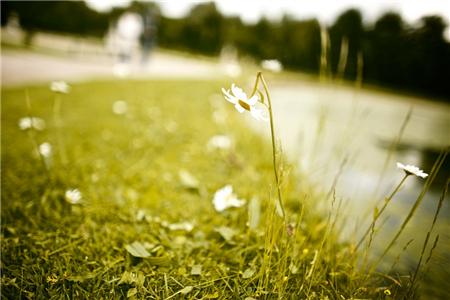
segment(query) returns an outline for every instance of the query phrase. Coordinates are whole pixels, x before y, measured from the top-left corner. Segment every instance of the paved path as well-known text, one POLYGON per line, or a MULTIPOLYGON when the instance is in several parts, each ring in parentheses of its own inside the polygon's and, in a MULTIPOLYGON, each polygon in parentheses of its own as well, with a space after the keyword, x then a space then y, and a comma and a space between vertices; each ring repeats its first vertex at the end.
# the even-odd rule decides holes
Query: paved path
MULTIPOLYGON (((105 55, 99 56, 82 57, 75 54, 66 56, 58 55, 48 55, 34 52, 11 50, 3 50, 1 56, 2 78, 1 80, 2 86, 13 86, 34 83, 42 83, 54 80, 80 81, 89 80, 95 78, 106 78, 114 76, 114 59, 105 55)), ((131 77, 144 78, 150 77, 167 78, 211 78, 223 76, 224 72, 220 64, 213 61, 204 60, 164 53, 156 52, 145 66, 137 62, 132 64, 130 69, 131 77)))

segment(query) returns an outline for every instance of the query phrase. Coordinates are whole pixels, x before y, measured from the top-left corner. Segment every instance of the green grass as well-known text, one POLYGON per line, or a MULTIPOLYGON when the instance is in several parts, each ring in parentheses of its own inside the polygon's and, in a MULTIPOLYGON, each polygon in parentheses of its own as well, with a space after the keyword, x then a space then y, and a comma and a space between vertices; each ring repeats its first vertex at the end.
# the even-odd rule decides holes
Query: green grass
POLYGON ((275 194, 270 144, 248 128, 243 119, 219 94, 221 86, 228 86, 229 82, 187 81, 113 81, 76 84, 68 95, 61 95, 61 127, 57 127, 53 118, 54 94, 45 86, 2 90, 2 193, 1 294, 3 298, 63 299, 114 299, 119 298, 156 299, 244 299, 249 296, 258 299, 322 299, 385 298, 384 289, 389 289, 396 300, 405 290, 401 280, 375 275, 368 276, 357 268, 358 255, 349 244, 339 243, 336 225, 338 201, 327 197, 294 170, 282 187, 289 219, 295 227, 294 234, 289 237, 280 218, 275 215, 273 206, 275 194), (248 206, 233 208, 221 213, 215 211, 211 201, 215 191, 227 184, 232 184, 238 197, 249 200, 256 197, 261 203, 262 217, 257 229, 251 230, 247 225, 249 213, 248 206), (44 118, 47 126, 46 130, 29 134, 18 127, 18 120, 28 115, 44 118), (206 146, 211 136, 225 133, 233 138, 234 146, 228 150, 208 150, 206 146), (36 154, 35 145, 49 141, 53 146, 53 159, 48 173, 36 154), (83 205, 71 205, 64 200, 65 190, 78 188, 83 195, 83 205), (151 255, 147 258, 132 257, 125 247, 139 241, 151 255), (179 179, 180 170, 186 170, 198 180, 198 187, 188 187, 179 179), (112 105, 117 99, 128 102, 128 112, 124 115, 113 114, 112 105), (187 221, 195 225, 191 232, 170 230, 167 225, 187 221), (314 206, 318 201, 328 201, 333 207, 329 215, 320 213, 314 206), (225 122, 214 122, 213 112, 226 115, 225 122), (31 109, 27 109, 25 89, 29 94, 31 109), (68 161, 60 160, 63 150, 68 161))

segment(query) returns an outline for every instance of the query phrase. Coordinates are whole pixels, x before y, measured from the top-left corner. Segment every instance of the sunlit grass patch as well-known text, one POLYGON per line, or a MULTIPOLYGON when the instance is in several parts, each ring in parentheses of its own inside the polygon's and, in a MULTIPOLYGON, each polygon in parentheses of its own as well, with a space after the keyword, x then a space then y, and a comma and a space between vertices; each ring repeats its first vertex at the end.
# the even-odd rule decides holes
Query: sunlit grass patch
MULTIPOLYGON (((54 298, 122 298, 127 297, 164 299, 169 298, 292 298, 328 299, 359 297, 385 297, 387 289, 394 297, 399 289, 393 280, 376 281, 355 270, 357 256, 351 246, 338 243, 335 222, 338 213, 334 210, 327 218, 314 209, 314 201, 337 201, 312 188, 299 190, 295 170, 282 185, 288 220, 283 220, 276 215, 274 207, 277 189, 273 182, 272 152, 269 144, 245 125, 239 114, 222 99, 219 89, 224 83, 201 81, 113 81, 71 85, 70 94, 56 95, 46 86, 2 91, 2 295, 6 297, 54 298), (218 210, 213 201, 217 191, 226 186, 232 187, 233 204, 218 210), (42 130, 22 129, 17 125, 26 117, 41 118, 47 126, 42 130), (42 164, 37 153, 44 142, 51 146, 51 164, 42 164), (58 116, 54 117, 54 97, 59 97, 58 116)), ((269 130, 268 123, 260 123, 269 130)))

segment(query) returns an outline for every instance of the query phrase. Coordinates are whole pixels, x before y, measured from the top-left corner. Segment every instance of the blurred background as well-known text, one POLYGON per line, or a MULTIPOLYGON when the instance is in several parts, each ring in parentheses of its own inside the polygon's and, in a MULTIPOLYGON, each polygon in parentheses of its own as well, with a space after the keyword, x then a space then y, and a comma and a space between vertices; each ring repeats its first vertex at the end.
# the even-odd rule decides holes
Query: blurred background
MULTIPOLYGON (((370 220, 373 207, 397 184, 401 174, 395 167, 395 161, 417 165, 429 173, 438 155, 450 145, 450 1, 356 1, 234 1, 167 1, 145 2, 88 0, 84 1, 1 1, 2 87, 58 80, 76 81, 103 78, 127 78, 150 79, 161 78, 222 80, 227 87, 233 81, 250 90, 256 70, 264 70, 269 82, 274 103, 276 123, 282 144, 290 159, 308 176, 308 180, 326 188, 333 186, 344 201, 345 223, 343 227, 344 237, 353 236, 355 229, 370 220)), ((449 297, 446 280, 450 277, 450 203, 447 196, 436 230, 440 235, 439 247, 426 278, 424 292, 437 299, 449 297)), ((434 212, 450 168, 450 159, 446 159, 427 196, 398 246, 400 250, 412 236, 425 235, 434 212)), ((387 212, 383 236, 389 236, 397 230, 423 187, 423 181, 411 178, 387 212)), ((414 269, 422 243, 417 241, 403 257, 400 266, 408 271, 414 269)), ((249 125, 267 135, 267 130, 250 121, 249 125)), ((390 238, 375 242, 381 251, 390 238)), ((213 99, 220 97, 220 90, 213 99)))
MULTIPOLYGON (((313 4, 300 2, 294 4, 286 1, 277 4, 266 1, 243 4, 239 1, 218 1, 214 2, 192 1, 177 2, 163 1, 151 3, 120 0, 108 1, 90 0, 86 1, 2 1, 1 21, 2 27, 2 44, 54 48, 68 54, 115 54, 120 62, 127 62, 134 57, 132 52, 140 50, 141 61, 146 62, 155 46, 211 56, 220 56, 231 61, 235 58, 252 60, 258 63, 263 60, 277 59, 285 69, 318 75, 320 68, 321 38, 320 33, 321 27, 326 28, 328 41, 327 72, 332 76, 342 75, 345 79, 355 80, 358 72, 358 54, 362 59, 363 82, 414 92, 446 100, 450 99, 450 87, 447 82, 450 75, 450 34, 447 26, 450 6, 448 1, 428 1, 412 5, 405 1, 365 1, 363 5, 355 1, 340 1, 338 5, 331 1, 318 1, 313 4)), ((230 66, 228 72, 239 74, 238 68, 230 66)), ((122 67, 117 67, 116 73, 128 72, 122 67)))

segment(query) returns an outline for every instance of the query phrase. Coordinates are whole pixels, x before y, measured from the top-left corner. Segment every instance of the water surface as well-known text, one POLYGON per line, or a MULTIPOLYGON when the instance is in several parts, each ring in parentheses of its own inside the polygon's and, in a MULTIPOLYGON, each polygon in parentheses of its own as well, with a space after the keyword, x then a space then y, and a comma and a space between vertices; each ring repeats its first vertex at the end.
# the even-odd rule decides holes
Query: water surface
MULTIPOLYGON (((305 81, 294 82, 277 82, 272 84, 271 91, 277 132, 284 148, 291 160, 297 162, 300 169, 311 180, 329 189, 339 172, 336 188, 336 195, 344 200, 344 212, 345 224, 343 238, 357 239, 363 230, 355 232, 355 228, 366 229, 376 203, 380 203, 402 178, 403 173, 395 167, 397 161, 407 164, 413 164, 429 172, 441 149, 450 146, 450 105, 443 103, 436 103, 425 99, 339 85, 334 85, 305 81), (410 116, 399 143, 395 143, 400 133, 402 125, 411 109, 410 116), (394 143, 396 150, 390 151, 394 143)), ((399 252, 410 239, 415 239, 401 258, 399 269, 410 271, 415 267, 427 232, 432 221, 445 180, 449 173, 450 167, 447 159, 433 185, 403 235, 387 258, 383 260, 383 267, 391 266, 399 252)), ((447 280, 450 276, 450 202, 448 196, 438 218, 435 234, 439 234, 439 244, 424 280, 422 292, 427 295, 427 299, 441 299, 450 297, 447 287, 447 280)), ((385 212, 380 220, 384 225, 374 241, 374 250, 375 256, 384 249, 400 226, 423 187, 424 180, 410 176, 385 212)), ((267 129, 252 122, 258 129, 270 133, 267 129)))

